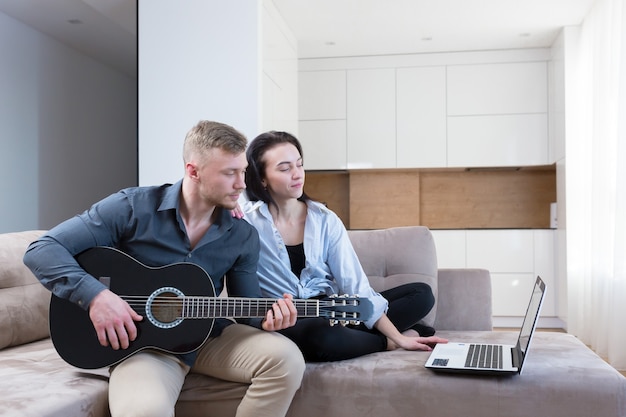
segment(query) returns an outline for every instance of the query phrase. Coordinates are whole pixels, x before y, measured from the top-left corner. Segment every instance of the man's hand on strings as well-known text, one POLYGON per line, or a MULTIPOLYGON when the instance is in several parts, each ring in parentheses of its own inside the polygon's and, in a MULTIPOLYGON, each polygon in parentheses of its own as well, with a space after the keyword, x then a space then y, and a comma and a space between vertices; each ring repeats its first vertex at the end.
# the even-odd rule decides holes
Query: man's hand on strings
POLYGON ((89 308, 89 316, 95 328, 99 342, 103 346, 110 346, 115 350, 128 348, 131 341, 135 340, 137 336, 137 328, 134 322, 143 320, 143 317, 133 310, 129 304, 111 291, 107 289, 98 294, 92 301, 89 308))

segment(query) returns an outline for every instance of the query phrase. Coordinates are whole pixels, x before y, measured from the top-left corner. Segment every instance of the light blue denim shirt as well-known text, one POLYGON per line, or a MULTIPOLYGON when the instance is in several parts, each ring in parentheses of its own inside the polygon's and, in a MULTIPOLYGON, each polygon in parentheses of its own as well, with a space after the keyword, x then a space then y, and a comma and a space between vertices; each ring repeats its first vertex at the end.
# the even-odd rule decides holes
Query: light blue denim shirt
POLYGON ((243 202, 244 218, 257 229, 260 239, 260 254, 257 273, 263 295, 267 297, 281 297, 285 293, 291 294, 296 298, 306 299, 323 294, 330 295, 337 294, 363 297, 371 300, 374 307, 372 318, 364 323, 370 329, 388 308, 388 301, 372 289, 359 261, 343 224, 337 215, 322 204, 311 201, 307 202, 307 212, 304 235, 304 248, 306 263, 299 278, 292 272, 289 256, 283 240, 274 223, 266 203, 259 202, 243 202))

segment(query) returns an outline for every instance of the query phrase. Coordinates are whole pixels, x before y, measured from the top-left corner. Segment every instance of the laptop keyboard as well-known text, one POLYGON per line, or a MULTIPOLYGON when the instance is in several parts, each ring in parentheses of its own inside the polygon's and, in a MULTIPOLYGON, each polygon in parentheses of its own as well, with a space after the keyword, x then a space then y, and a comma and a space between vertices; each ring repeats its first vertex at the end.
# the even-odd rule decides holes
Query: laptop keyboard
POLYGON ((469 350, 466 359, 465 366, 473 368, 502 369, 503 365, 502 364, 503 350, 501 345, 477 344, 470 344, 469 350))

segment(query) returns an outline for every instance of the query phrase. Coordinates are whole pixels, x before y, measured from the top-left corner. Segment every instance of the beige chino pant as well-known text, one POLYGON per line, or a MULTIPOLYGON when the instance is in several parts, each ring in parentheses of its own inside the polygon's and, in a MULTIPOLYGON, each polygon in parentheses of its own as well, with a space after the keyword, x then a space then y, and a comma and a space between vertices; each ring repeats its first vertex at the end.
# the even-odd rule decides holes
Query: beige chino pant
MULTIPOLYGON (((246 325, 234 324, 225 328, 219 337, 209 339, 199 351, 191 372, 207 375, 227 381, 250 384, 237 410, 236 417, 280 417, 286 414, 294 394, 300 386, 305 366, 302 355, 296 345, 285 337, 277 333, 260 330, 246 325)), ((190 369, 177 358, 171 355, 146 350, 133 355, 114 367, 111 371, 109 389, 109 402, 112 417, 174 417, 174 408, 186 376, 190 369)), ((223 415, 217 409, 212 409, 212 415, 223 415)))

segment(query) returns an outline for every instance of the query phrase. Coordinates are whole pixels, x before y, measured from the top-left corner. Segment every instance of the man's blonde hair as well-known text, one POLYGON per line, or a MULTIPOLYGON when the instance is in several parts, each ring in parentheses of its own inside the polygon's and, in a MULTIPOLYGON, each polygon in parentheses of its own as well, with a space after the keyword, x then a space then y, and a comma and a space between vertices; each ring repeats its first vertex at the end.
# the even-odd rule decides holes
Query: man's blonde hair
POLYGON ((245 136, 231 126, 218 122, 202 120, 197 123, 186 135, 183 148, 183 159, 185 163, 190 162, 195 156, 203 160, 204 156, 209 149, 217 148, 236 155, 246 151, 247 144, 247 140, 245 136))

